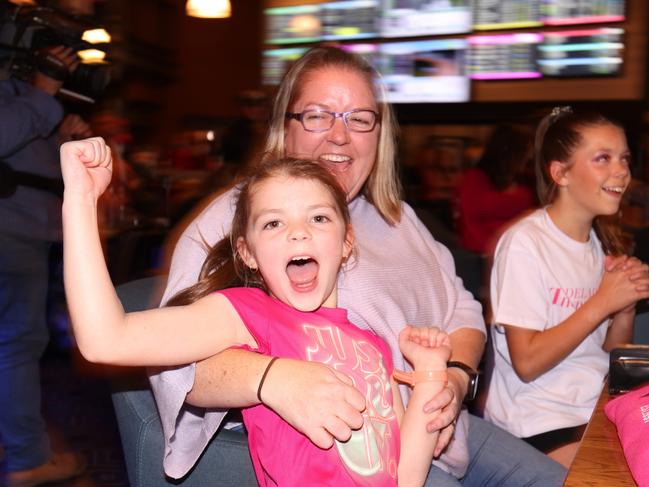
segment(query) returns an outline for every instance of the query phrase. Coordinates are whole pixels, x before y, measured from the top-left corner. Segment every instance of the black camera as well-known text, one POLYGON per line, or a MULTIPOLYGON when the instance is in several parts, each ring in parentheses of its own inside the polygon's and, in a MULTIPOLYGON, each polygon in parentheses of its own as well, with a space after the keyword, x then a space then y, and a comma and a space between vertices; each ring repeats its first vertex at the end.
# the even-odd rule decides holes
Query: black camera
POLYGON ((63 82, 63 87, 69 95, 89 101, 103 93, 110 80, 110 64, 104 61, 81 61, 74 71, 70 73, 55 57, 45 53, 44 49, 55 46, 66 46, 77 52, 90 49, 103 50, 100 46, 82 40, 85 31, 97 28, 85 18, 65 13, 53 7, 38 5, 18 6, 6 0, 0 0, 0 77, 7 78, 12 76, 27 81, 33 74, 37 70, 50 77, 63 82))

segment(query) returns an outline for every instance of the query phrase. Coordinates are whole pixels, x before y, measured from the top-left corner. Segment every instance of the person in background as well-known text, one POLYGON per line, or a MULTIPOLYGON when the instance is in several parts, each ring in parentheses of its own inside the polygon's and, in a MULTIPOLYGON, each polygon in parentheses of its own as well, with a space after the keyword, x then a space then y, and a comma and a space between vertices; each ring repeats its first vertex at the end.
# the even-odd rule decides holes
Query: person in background
POLYGON ((252 162, 260 159, 264 144, 266 132, 268 128, 269 108, 268 96, 263 91, 253 90, 249 90, 239 93, 236 99, 240 114, 226 127, 221 139, 221 153, 224 163, 234 165, 240 170, 248 166, 252 162))
MULTIPOLYGON (((436 459, 428 472, 427 484, 438 486, 478 485, 488 480, 503 486, 537 485, 545 487, 561 485, 566 470, 521 441, 462 409, 463 398, 473 396, 476 368, 484 347, 485 335, 480 306, 463 287, 448 250, 432 238, 407 204, 400 202, 395 157, 395 122, 390 106, 381 101, 376 72, 363 58, 336 48, 322 46, 310 50, 292 66, 281 84, 275 101, 265 153, 304 157, 315 160, 333 173, 346 192, 359 255, 358 261, 345 267, 338 277, 339 305, 348 310, 351 321, 361 328, 371 329, 389 343, 395 367, 406 368, 396 337, 407 326, 437 326, 448 334, 453 348, 446 387, 426 404, 424 410, 438 415, 427 426, 428 431, 441 430, 434 451, 436 459)), ((225 416, 224 409, 259 405, 255 391, 269 359, 243 350, 227 350, 204 362, 151 375, 166 441, 164 462, 165 472, 191 486, 193 477, 205 479, 202 485, 242 485, 252 469, 243 434, 223 428, 201 456, 225 416)), ((345 400, 358 393, 330 369, 310 362, 284 360, 274 365, 264 382, 265 403, 318 446, 325 448, 348 437, 362 412, 345 400)), ((208 248, 229 231, 233 212, 233 190, 216 199, 183 233, 174 251, 165 300, 196 282, 208 248)), ((162 472, 155 478, 160 452, 146 451, 135 460, 138 476, 151 471, 144 485, 163 485, 162 472)), ((149 435, 153 429, 139 426, 127 423, 123 429, 149 435)), ((408 390, 401 388, 404 403, 409 399, 408 390)))
POLYGON ((573 112, 569 107, 560 107, 544 118, 537 129, 535 153, 538 196, 544 207, 513 224, 503 235, 497 244, 491 276, 491 301, 493 312, 492 336, 495 352, 495 364, 486 401, 485 417, 544 452, 567 467, 571 464, 580 439, 600 394, 609 363, 608 352, 614 347, 631 342, 636 302, 649 297, 649 266, 627 256, 618 221, 610 220, 619 213, 621 199, 630 182, 630 155, 623 127, 598 114, 573 112))
MULTIPOLYGON (((5 171, 0 177, 0 184, 5 185, 0 195, 0 440, 4 446, 7 487, 24 487, 71 478, 81 473, 86 465, 83 457, 74 453, 52 454, 41 409, 39 361, 48 342, 46 319, 49 255, 51 244, 61 240, 61 206, 62 184, 58 153, 60 142, 90 135, 88 125, 77 115, 64 116, 63 108, 55 96, 63 83, 37 70, 31 83, 12 78, 0 81, 0 159, 5 171)), ((77 63, 76 55, 71 49, 60 46, 47 49, 47 55, 55 58, 71 71, 77 63)))
POLYGON ((465 170, 457 192, 458 217, 457 228, 460 245, 465 249, 483 255, 489 254, 501 229, 510 221, 534 206, 535 202, 532 190, 523 179, 524 170, 529 164, 532 152, 532 137, 526 131, 505 125, 496 128, 490 137, 476 166, 465 170))
POLYGON ((461 183, 463 162, 461 152, 457 146, 434 137, 430 137, 424 144, 419 153, 415 171, 420 187, 412 201, 416 212, 423 221, 436 240, 440 241, 447 246, 452 246, 456 244, 455 229, 455 200, 458 187, 461 183))

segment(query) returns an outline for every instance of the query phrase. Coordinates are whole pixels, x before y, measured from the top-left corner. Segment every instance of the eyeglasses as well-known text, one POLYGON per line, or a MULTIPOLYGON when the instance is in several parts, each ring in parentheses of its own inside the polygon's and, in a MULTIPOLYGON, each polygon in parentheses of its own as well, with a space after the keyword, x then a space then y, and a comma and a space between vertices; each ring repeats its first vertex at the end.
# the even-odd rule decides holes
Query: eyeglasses
POLYGON ((286 118, 300 121, 306 131, 311 132, 323 132, 332 128, 336 118, 342 118, 348 130, 355 132, 369 132, 373 130, 377 122, 379 114, 372 110, 360 109, 343 112, 335 112, 318 109, 306 110, 300 113, 286 112, 286 118))

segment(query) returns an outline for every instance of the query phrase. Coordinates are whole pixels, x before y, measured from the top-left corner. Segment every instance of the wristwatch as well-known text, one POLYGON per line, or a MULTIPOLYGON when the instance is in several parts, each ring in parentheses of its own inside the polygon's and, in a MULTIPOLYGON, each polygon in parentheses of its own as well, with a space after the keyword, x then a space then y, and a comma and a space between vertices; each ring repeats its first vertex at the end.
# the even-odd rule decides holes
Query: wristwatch
POLYGON ((474 369, 462 362, 456 361, 449 361, 447 364, 447 368, 451 368, 453 367, 458 368, 462 370, 468 375, 469 379, 466 395, 464 399, 465 402, 469 402, 475 399, 477 393, 478 385, 478 377, 479 373, 474 369))

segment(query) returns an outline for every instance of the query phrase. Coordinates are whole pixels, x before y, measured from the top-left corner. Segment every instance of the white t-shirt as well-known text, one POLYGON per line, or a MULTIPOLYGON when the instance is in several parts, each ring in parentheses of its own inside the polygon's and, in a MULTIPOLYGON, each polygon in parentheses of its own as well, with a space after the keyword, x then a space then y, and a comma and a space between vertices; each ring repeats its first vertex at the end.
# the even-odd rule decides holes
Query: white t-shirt
POLYGON ((524 383, 513 369, 503 328, 496 324, 505 324, 540 331, 554 327, 566 319, 597 291, 603 274, 605 257, 600 243, 593 230, 587 243, 575 241, 556 227, 545 209, 540 209, 515 224, 502 236, 497 245, 491 277, 491 300, 493 312, 492 335, 495 353, 495 364, 486 402, 485 418, 519 437, 527 437, 553 430, 580 425, 588 422, 602 388, 603 379, 608 369, 608 355, 602 348, 610 320, 605 320, 571 353, 558 365, 529 383, 524 383))

